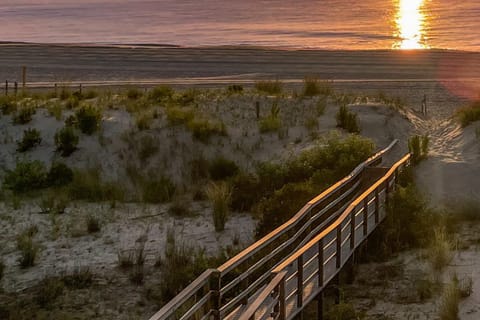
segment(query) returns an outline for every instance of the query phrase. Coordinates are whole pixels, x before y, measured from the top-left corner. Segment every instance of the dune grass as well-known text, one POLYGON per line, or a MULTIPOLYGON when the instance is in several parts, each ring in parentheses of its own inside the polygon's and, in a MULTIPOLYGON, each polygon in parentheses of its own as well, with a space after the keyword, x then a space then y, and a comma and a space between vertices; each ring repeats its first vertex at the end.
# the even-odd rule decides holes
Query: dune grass
POLYGON ((229 207, 232 195, 232 191, 230 185, 225 182, 218 182, 209 184, 206 190, 206 194, 211 203, 213 207, 213 219, 215 231, 220 232, 225 229, 225 225, 227 221, 229 213, 229 207))
POLYGON ((456 113, 457 116, 462 126, 462 127, 466 127, 470 124, 479 120, 480 120, 480 101, 476 101, 463 108, 459 109, 456 113))
POLYGON ((255 89, 260 92, 266 93, 272 95, 277 95, 282 93, 283 87, 283 83, 279 80, 263 80, 255 82, 255 89))

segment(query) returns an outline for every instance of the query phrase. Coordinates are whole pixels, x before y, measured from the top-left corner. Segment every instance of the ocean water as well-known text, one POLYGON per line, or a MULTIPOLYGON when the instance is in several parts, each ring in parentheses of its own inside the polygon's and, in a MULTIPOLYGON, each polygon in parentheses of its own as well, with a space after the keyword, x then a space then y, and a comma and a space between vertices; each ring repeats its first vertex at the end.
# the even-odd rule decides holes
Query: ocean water
POLYGON ((188 46, 210 46, 233 45, 269 46, 278 48, 353 49, 434 48, 480 51, 480 0, 255 0, 0 0, 0 41, 50 43, 137 44, 154 44, 188 46))

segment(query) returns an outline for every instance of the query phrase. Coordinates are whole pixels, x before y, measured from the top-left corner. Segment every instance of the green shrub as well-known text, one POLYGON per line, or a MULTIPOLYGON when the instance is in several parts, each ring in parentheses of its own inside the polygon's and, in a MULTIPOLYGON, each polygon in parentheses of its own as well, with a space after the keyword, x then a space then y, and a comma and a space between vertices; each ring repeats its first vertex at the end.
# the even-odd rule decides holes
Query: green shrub
POLYGON ((19 259, 19 263, 21 268, 26 268, 34 266, 36 257, 39 250, 39 246, 34 243, 33 239, 34 235, 39 231, 34 227, 30 227, 19 235, 17 238, 17 249, 20 250, 21 255, 19 259))
POLYGON ((32 119, 33 116, 36 112, 35 108, 31 107, 23 107, 19 109, 18 109, 16 113, 14 114, 13 119, 12 118, 14 124, 25 124, 29 123, 32 119))
POLYGON ((225 125, 221 122, 217 121, 213 121, 206 119, 193 119, 188 122, 188 127, 192 132, 192 136, 196 139, 204 143, 208 142, 211 136, 215 135, 219 135, 224 136, 227 134, 225 125))
POLYGON ((143 162, 144 162, 149 158, 158 152, 159 148, 159 141, 155 138, 149 135, 146 135, 141 138, 139 142, 139 152, 138 150, 139 159, 143 162))
POLYGON ((349 109, 345 106, 347 105, 342 105, 339 110, 336 116, 337 126, 344 129, 350 133, 358 133, 360 132, 360 128, 358 123, 357 116, 356 114, 348 110, 349 109))
POLYGON ((459 291, 456 283, 452 282, 451 284, 447 285, 444 291, 440 301, 439 310, 439 320, 457 320, 458 318, 459 307, 460 297, 459 291))
POLYGON ((16 100, 12 98, 9 96, 0 95, 0 109, 2 113, 2 114, 7 115, 12 113, 16 111, 17 107, 17 105, 16 100))
POLYGON ((236 211, 246 211, 251 209, 262 196, 259 180, 256 176, 252 174, 248 174, 240 173, 235 176, 232 180, 232 197, 230 205, 231 208, 236 211))
POLYGON ((428 154, 429 139, 427 136, 423 136, 415 135, 408 140, 408 146, 412 157, 411 158, 413 164, 417 164, 422 160, 426 158, 428 154))
POLYGON ((160 103, 165 101, 166 100, 171 99, 174 93, 173 89, 167 86, 160 86, 153 88, 149 93, 149 99, 155 102, 160 103))
POLYGON ((142 199, 144 202, 151 203, 161 203, 170 201, 172 199, 175 192, 176 188, 172 181, 168 177, 161 175, 150 174, 143 178, 141 183, 142 199))
POLYGON ((264 92, 268 94, 275 95, 279 94, 282 92, 283 88, 283 84, 282 82, 278 80, 273 81, 267 80, 263 80, 265 81, 259 81, 255 82, 255 89, 261 92, 264 92))
POLYGON ((231 94, 238 93, 244 92, 243 91, 243 86, 241 85, 229 85, 227 88, 227 92, 231 94))
POLYGON ((34 148, 40 144, 42 140, 41 138, 40 131, 36 129, 28 129, 24 131, 23 135, 22 140, 21 140, 17 142, 17 151, 20 152, 25 152, 29 150, 34 148))
POLYGON ((208 170, 210 177, 214 180, 224 180, 231 177, 235 175, 239 172, 239 168, 237 164, 233 161, 222 157, 216 157, 209 165, 208 170))
POLYGON ((46 182, 47 172, 44 164, 37 160, 33 161, 18 162, 14 170, 6 170, 5 176, 3 184, 4 188, 11 190, 16 193, 24 193, 40 189, 44 187, 46 182))
POLYGON ((316 112, 317 116, 322 116, 324 113, 327 106, 327 99, 325 98, 320 98, 316 104, 316 112))
POLYGON ((186 124, 193 119, 194 119, 194 112, 193 110, 189 108, 179 107, 170 107, 166 109, 166 113, 167 119, 171 126, 172 125, 177 125, 186 124))
POLYGON ((452 259, 452 255, 451 251, 452 247, 451 241, 449 240, 446 232, 444 228, 438 227, 434 229, 434 233, 427 252, 428 259, 434 271, 440 271, 444 269, 452 259))
POLYGON ((264 118, 259 120, 259 129, 261 133, 273 132, 277 131, 281 128, 282 124, 282 122, 279 115, 280 115, 280 110, 277 104, 273 104, 271 108, 270 113, 267 117, 264 118))
POLYGON ((126 94, 127 98, 131 100, 136 100, 142 97, 143 96, 143 92, 140 89, 132 87, 127 89, 126 94))
POLYGON ((92 106, 88 105, 89 106, 83 106, 76 111, 75 115, 77 120, 77 124, 80 130, 84 133, 88 135, 93 134, 99 128, 102 116, 100 110, 92 106))
POLYGON ((209 170, 210 164, 208 160, 203 157, 203 155, 201 155, 196 158, 195 158, 191 161, 190 162, 190 169, 191 177, 192 181, 197 181, 203 179, 205 179, 209 177, 209 170))
POLYGON ((75 268, 73 272, 62 275, 62 281, 65 286, 69 288, 76 289, 82 289, 87 288, 91 286, 93 282, 93 274, 87 266, 82 268, 75 268))
POLYGON ((260 217, 256 230, 257 240, 283 223, 299 210, 310 200, 317 194, 315 190, 310 183, 288 183, 280 189, 274 192, 273 195, 268 198, 261 201, 257 206, 255 211, 259 213, 260 217))
POLYGON ((339 302, 341 303, 330 306, 329 310, 325 313, 325 320, 354 320, 360 319, 364 318, 360 316, 355 310, 352 304, 344 302, 339 302))
POLYGON ((456 113, 459 119, 462 126, 462 127, 466 127, 467 126, 471 123, 480 120, 480 101, 475 101, 468 106, 458 110, 456 113))
POLYGON ((51 306, 56 300, 59 297, 63 294, 64 288, 64 283, 60 279, 54 278, 44 279, 39 285, 39 290, 36 297, 37 302, 40 307, 45 308, 51 307, 51 306))
POLYGON ((72 93, 71 93, 70 89, 64 86, 61 88, 60 95, 61 96, 59 96, 61 100, 65 100, 71 97, 72 93))
POLYGON ((80 105, 80 101, 77 95, 71 95, 67 100, 65 104, 65 107, 70 110, 76 109, 80 105))
POLYGON ((54 162, 51 166, 46 178, 47 185, 50 187, 61 187, 67 185, 73 181, 74 171, 65 164, 61 162, 54 162))
POLYGON ((110 182, 104 182, 101 177, 99 168, 90 168, 86 170, 75 170, 74 172, 73 181, 68 186, 68 193, 72 199, 81 200, 85 200, 94 202, 103 201, 120 201, 124 199, 124 191, 118 183, 110 182))
POLYGON ((62 105, 58 102, 55 102, 48 105, 47 108, 50 115, 55 117, 55 119, 59 121, 62 119, 63 109, 62 105))
POLYGON ((100 231, 101 229, 101 225, 99 220, 98 217, 92 214, 89 214, 86 219, 86 221, 87 229, 88 233, 95 233, 100 231))
POLYGON ((177 100, 178 102, 179 103, 184 106, 194 103, 199 92, 198 90, 194 88, 190 88, 190 89, 185 90, 177 100))
POLYGON ((231 194, 232 194, 230 186, 225 182, 220 182, 218 183, 212 183, 207 187, 206 194, 211 203, 213 207, 213 219, 215 231, 220 232, 224 230, 226 222, 228 217, 229 211, 229 207, 231 199, 231 194))
POLYGON ((167 235, 167 239, 164 257, 159 257, 156 264, 159 267, 162 274, 162 280, 159 284, 155 286, 155 293, 149 293, 158 296, 157 300, 162 304, 167 302, 177 295, 183 289, 194 279, 210 266, 210 263, 202 250, 199 250, 194 247, 178 241, 175 237, 173 230, 168 230, 167 235))
POLYGON ((82 94, 82 98, 88 100, 93 99, 97 97, 98 97, 99 93, 95 90, 93 89, 89 89, 89 90, 82 94))
POLYGON ((68 198, 66 197, 64 193, 58 193, 58 191, 50 191, 43 195, 42 196, 39 201, 39 206, 41 210, 41 213, 48 213, 56 215, 57 214, 63 214, 65 211, 68 202, 68 198))
POLYGON ((312 96, 323 95, 327 96, 332 94, 333 93, 333 89, 332 85, 330 81, 322 81, 317 78, 311 77, 306 77, 304 80, 304 84, 303 95, 306 96, 312 96))
POLYGON ((79 143, 79 138, 72 127, 67 126, 58 130, 56 133, 54 138, 57 152, 60 152, 62 157, 67 157, 73 153, 77 149, 78 141, 79 143))
POLYGON ((151 113, 145 112, 141 112, 143 113, 136 114, 135 117, 135 121, 136 125, 139 130, 146 130, 150 129, 153 119, 153 117, 151 113))

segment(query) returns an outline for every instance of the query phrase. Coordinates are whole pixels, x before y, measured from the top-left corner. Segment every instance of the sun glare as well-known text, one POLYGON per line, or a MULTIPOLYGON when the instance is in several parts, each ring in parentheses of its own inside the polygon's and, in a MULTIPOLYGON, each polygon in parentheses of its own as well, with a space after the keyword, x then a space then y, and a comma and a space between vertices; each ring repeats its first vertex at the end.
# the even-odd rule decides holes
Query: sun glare
POLYGON ((397 30, 395 36, 401 39, 392 46, 398 49, 424 49, 429 48, 425 42, 425 22, 426 18, 422 8, 425 0, 398 0, 396 19, 396 28, 397 30))

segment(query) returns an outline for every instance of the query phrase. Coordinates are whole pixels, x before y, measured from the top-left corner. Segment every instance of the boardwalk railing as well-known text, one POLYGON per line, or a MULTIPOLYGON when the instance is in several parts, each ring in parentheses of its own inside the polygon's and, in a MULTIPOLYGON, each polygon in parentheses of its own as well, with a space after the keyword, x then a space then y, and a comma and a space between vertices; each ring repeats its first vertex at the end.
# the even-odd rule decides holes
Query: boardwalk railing
POLYGON ((292 319, 302 311, 304 306, 317 297, 329 282, 336 276, 355 250, 382 221, 386 215, 386 207, 389 193, 393 191, 395 187, 399 170, 410 163, 410 155, 408 154, 399 161, 382 177, 352 202, 342 214, 322 231, 273 270, 271 276, 271 280, 249 305, 245 311, 238 319, 242 320, 263 319, 292 319))
POLYGON ((285 223, 241 252, 218 268, 207 270, 153 316, 149 320, 192 319, 223 319, 232 314, 238 314, 242 313, 256 293, 269 283, 273 269, 317 234, 345 210, 349 203, 357 194, 361 185, 361 177, 367 168, 381 162, 383 156, 395 146, 397 139, 386 148, 373 156, 358 166, 347 176, 326 190, 306 204, 301 210, 285 223))

